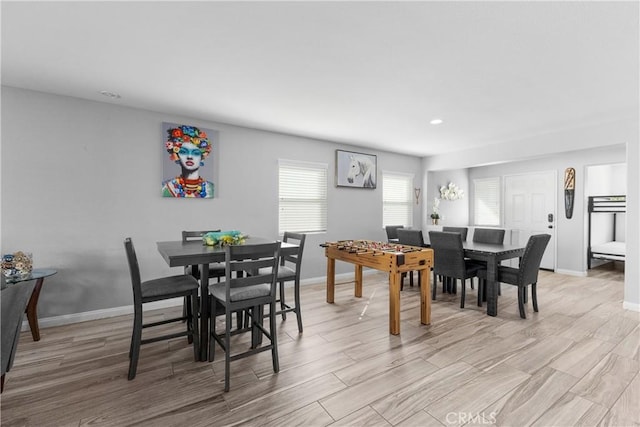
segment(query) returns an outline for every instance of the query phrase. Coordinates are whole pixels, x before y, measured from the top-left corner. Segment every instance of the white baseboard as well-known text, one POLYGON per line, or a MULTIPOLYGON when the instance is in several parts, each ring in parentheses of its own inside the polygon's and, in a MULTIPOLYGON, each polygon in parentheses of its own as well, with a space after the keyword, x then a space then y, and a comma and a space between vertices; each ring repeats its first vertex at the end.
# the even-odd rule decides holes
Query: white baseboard
MULTIPOLYGON (((38 319, 38 324, 41 329, 51 327, 102 319, 131 314, 133 313, 133 305, 117 307, 107 309, 103 309, 86 312, 69 314, 38 319)), ((153 302, 145 304, 145 309, 159 309, 183 305, 183 298, 175 298, 173 299, 153 302)), ((30 330, 26 318, 22 325, 22 331, 30 330)))
POLYGON ((556 269, 555 272, 559 274, 572 275, 570 276, 586 277, 588 272, 584 271, 579 271, 560 269, 556 269))
POLYGON ((623 308, 627 310, 638 312, 640 312, 640 304, 624 301, 623 304, 623 308))
MULTIPOLYGON (((38 324, 41 329, 51 327, 102 319, 131 314, 133 313, 133 305, 117 307, 107 309, 103 309, 86 312, 69 314, 38 319, 38 324)), ((180 298, 173 298, 175 299, 154 302, 145 304, 145 309, 151 310, 156 309, 160 309, 182 305, 183 300, 180 298)), ((301 280, 301 286, 313 284, 326 283, 326 276, 318 277, 301 280)), ((336 274, 335 281, 350 281, 354 280, 354 273, 348 273, 336 274)), ((376 270, 364 268, 363 275, 369 275, 377 272, 376 270)), ((26 318, 22 325, 22 331, 30 330, 26 318)), ((292 287, 292 283, 287 285, 292 287)))

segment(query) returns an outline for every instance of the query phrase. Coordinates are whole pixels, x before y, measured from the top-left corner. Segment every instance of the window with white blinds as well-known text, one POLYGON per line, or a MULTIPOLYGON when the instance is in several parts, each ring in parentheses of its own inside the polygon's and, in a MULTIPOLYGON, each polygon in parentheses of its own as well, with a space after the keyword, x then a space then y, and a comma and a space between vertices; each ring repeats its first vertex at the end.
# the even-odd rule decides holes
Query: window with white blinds
POLYGON ((295 232, 324 232, 327 228, 327 164, 279 160, 279 233, 282 234, 286 231, 295 232))
POLYGON ((403 225, 407 227, 413 226, 413 175, 383 171, 382 175, 383 193, 383 227, 389 225, 403 225))
POLYGON ((474 225, 487 226, 500 226, 500 177, 477 179, 473 181, 474 183, 474 225))

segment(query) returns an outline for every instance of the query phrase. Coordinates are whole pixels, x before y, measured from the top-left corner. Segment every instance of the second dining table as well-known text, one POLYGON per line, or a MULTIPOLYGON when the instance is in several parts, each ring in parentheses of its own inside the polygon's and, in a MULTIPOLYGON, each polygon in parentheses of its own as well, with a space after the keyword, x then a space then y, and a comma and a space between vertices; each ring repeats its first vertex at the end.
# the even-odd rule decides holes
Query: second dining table
MULTIPOLYGON (((502 261, 509 259, 522 257, 525 250, 525 245, 513 244, 497 244, 463 241, 463 248, 465 257, 473 260, 485 262, 487 266, 487 290, 486 294, 487 306, 487 314, 490 316, 497 316, 498 310, 498 284, 497 277, 498 267, 502 261)), ((427 234, 425 237, 425 247, 430 247, 427 234)))
MULTIPOLYGON (((208 360, 209 327, 210 307, 208 301, 208 284, 209 264, 217 262, 225 262, 225 254, 224 247, 204 245, 202 241, 187 241, 178 240, 174 241, 165 241, 157 242, 158 251, 170 267, 199 266, 200 270, 200 345, 200 361, 208 360)), ((296 254, 299 245, 281 242, 281 254, 296 254)), ((274 242, 276 240, 260 237, 250 237, 246 237, 245 244, 258 244, 274 242)))

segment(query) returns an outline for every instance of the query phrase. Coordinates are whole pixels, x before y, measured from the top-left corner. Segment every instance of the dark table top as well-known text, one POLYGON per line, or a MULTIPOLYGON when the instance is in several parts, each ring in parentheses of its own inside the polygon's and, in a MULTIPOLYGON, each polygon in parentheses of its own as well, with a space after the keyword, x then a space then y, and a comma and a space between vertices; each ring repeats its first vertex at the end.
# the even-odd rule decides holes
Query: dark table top
MULTIPOLYGON (((198 240, 185 242, 180 241, 169 241, 157 242, 157 249, 170 267, 183 266, 219 262, 224 262, 225 258, 224 246, 208 246, 203 244, 203 242, 198 240)), ((253 244, 270 243, 276 240, 259 237, 248 237, 243 244, 253 244)), ((298 249, 298 245, 282 242, 281 247, 281 253, 294 252, 298 249)))

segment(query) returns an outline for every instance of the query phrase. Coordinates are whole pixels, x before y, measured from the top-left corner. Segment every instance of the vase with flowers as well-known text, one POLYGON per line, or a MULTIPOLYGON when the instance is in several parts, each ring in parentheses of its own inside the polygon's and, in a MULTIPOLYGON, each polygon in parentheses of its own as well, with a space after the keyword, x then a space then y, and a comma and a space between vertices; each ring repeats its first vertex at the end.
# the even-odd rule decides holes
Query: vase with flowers
POLYGON ((432 220, 432 225, 437 225, 440 218, 439 211, 439 207, 440 199, 436 197, 435 199, 434 197, 434 203, 431 215, 430 216, 432 220))

